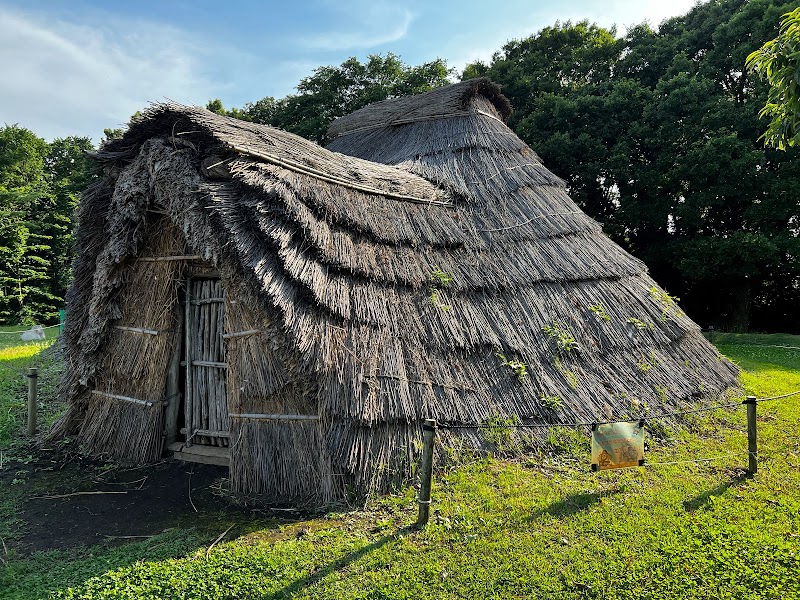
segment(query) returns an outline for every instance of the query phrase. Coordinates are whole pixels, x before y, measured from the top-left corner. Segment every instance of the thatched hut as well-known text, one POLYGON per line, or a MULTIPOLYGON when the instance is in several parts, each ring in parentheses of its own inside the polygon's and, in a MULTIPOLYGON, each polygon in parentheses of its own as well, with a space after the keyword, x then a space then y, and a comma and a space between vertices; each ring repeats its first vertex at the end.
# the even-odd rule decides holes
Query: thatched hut
MULTIPOLYGON (((705 341, 698 328, 648 276, 644 265, 617 246, 568 197, 564 185, 505 124, 511 108, 496 86, 487 80, 473 80, 416 96, 373 104, 332 124, 330 150, 274 128, 224 118, 202 109, 168 104, 155 105, 133 122, 123 138, 106 144, 96 157, 105 175, 85 193, 79 213, 78 251, 65 336, 68 373, 64 388, 70 407, 57 432, 75 433, 95 451, 143 462, 155 460, 170 448, 180 457, 229 463, 233 489, 286 500, 324 502, 408 479, 419 448, 422 419, 468 425, 506 417, 525 423, 561 423, 656 413, 722 393, 736 380, 736 369, 705 341)), ((479 431, 457 430, 467 446, 486 447, 479 431)))

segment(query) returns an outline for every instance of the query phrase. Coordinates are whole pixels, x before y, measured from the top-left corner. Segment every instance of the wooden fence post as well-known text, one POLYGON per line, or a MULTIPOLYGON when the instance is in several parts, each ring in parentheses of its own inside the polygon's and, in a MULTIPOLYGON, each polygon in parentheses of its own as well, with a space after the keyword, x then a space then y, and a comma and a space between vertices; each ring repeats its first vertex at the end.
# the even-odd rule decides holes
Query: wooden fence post
POLYGON ((418 512, 417 527, 423 527, 428 523, 430 514, 432 476, 433 458, 434 440, 436 428, 436 421, 432 419, 426 419, 423 425, 423 450, 421 462, 419 466, 420 488, 418 502, 419 510, 418 512))
POLYGON ((756 417, 757 399, 755 396, 748 396, 745 401, 747 408, 748 457, 748 474, 755 475, 758 468, 757 445, 757 421, 756 417))
POLYGON ((35 435, 37 428, 38 391, 38 368, 32 366, 28 371, 29 386, 28 387, 28 408, 27 431, 27 435, 31 437, 35 435))

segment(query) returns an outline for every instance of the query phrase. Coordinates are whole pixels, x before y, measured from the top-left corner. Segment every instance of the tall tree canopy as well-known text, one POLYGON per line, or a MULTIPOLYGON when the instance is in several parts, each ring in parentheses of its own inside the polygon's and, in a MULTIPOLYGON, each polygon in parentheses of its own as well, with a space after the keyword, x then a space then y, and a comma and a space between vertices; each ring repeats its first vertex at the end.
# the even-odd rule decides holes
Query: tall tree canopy
POLYGON ((417 66, 408 66, 395 55, 390 53, 386 55, 370 55, 364 64, 353 56, 338 66, 326 66, 317 68, 312 75, 301 80, 297 87, 298 93, 278 100, 272 97, 266 97, 253 103, 248 103, 241 109, 226 110, 220 100, 213 100, 206 106, 212 111, 242 119, 278 127, 322 144, 326 142, 327 130, 332 121, 372 102, 419 93, 449 83, 446 62, 440 59, 417 66))
POLYGON ((770 87, 767 103, 762 109, 760 114, 772 119, 765 134, 766 142, 780 149, 800 144, 800 7, 783 16, 779 35, 766 43, 747 58, 747 65, 769 83, 770 87))
POLYGON ((70 137, 56 140, 49 144, 27 129, 15 126, 0 128, 0 323, 9 324, 56 321, 68 283, 72 257, 73 214, 81 191, 87 186, 91 177, 85 152, 93 148, 89 138, 70 137))
POLYGON ((608 233, 647 263, 657 280, 682 297, 691 315, 702 323, 731 328, 800 328, 795 306, 800 284, 799 204, 800 158, 796 152, 781 153, 762 147, 758 114, 767 97, 767 86, 750 79, 744 67, 746 56, 776 34, 777 18, 795 3, 771 0, 713 0, 694 7, 688 14, 663 22, 657 31, 646 24, 631 28, 624 37, 586 22, 557 24, 525 39, 509 42, 486 64, 469 65, 462 76, 486 75, 502 85, 515 110, 510 126, 543 157, 545 164, 568 182, 572 196, 587 212, 603 223, 608 233))

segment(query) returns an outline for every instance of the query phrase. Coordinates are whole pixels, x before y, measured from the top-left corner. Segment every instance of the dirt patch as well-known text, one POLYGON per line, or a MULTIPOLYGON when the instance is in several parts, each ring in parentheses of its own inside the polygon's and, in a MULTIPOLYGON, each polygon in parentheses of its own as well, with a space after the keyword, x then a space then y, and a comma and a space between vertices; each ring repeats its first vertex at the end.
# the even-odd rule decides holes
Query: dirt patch
POLYGON ((7 547, 23 555, 36 551, 98 545, 115 545, 143 539, 175 527, 203 526, 212 514, 216 520, 228 516, 245 521, 253 521, 254 513, 233 506, 220 495, 228 473, 225 467, 187 463, 170 459, 154 465, 130 467, 67 453, 45 451, 19 459, 0 471, 0 489, 5 489, 2 495, 12 494, 19 509, 15 516, 24 523, 16 539, 6 540, 7 547))

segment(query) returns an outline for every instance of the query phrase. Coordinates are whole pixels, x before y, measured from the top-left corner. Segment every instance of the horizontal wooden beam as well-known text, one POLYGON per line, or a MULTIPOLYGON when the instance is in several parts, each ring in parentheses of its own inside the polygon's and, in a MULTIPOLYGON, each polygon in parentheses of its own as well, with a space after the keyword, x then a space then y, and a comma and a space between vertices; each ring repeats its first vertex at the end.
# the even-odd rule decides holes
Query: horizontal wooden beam
MULTIPOLYGON (((224 431, 215 431, 211 430, 197 429, 192 432, 192 437, 199 436, 213 437, 228 438, 230 437, 230 432, 224 431)), ((188 431, 187 428, 181 428, 180 431, 181 434, 186 435, 188 431)))
POLYGON ((289 421, 304 421, 319 420, 319 415, 287 414, 270 414, 248 413, 231 413, 229 416, 233 418, 260 420, 289 421))
POLYGON ((161 332, 159 330, 155 330, 149 329, 132 327, 126 326, 117 325, 113 328, 121 331, 125 331, 134 333, 138 333, 150 335, 157 335, 161 332))
POLYGON ((201 260, 204 258, 200 255, 177 255, 175 256, 147 257, 139 257, 137 261, 148 262, 156 262, 179 261, 197 260, 201 260))
POLYGON ((224 362, 201 361, 192 361, 192 366, 203 367, 217 368, 228 369, 228 363, 224 362))
POLYGON ((223 303, 225 298, 209 298, 207 299, 195 300, 191 300, 191 305, 201 305, 217 303, 223 303))
POLYGON ((228 333, 222 335, 223 338, 226 339, 249 336, 263 332, 262 330, 254 329, 244 331, 228 333))
POLYGON ((143 400, 122 395, 114 394, 97 390, 92 390, 92 394, 108 398, 151 407, 158 404, 162 404, 162 401, 153 401, 143 400))

